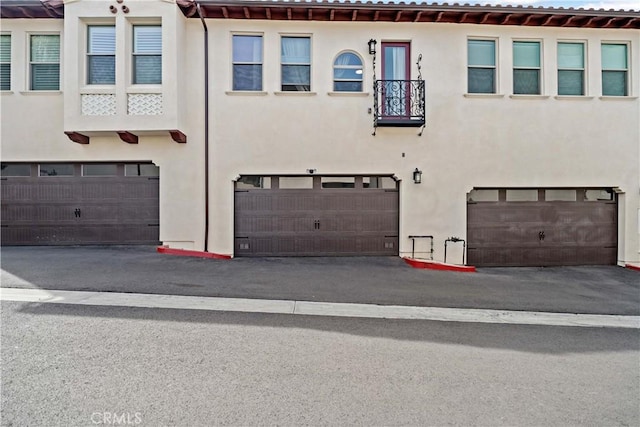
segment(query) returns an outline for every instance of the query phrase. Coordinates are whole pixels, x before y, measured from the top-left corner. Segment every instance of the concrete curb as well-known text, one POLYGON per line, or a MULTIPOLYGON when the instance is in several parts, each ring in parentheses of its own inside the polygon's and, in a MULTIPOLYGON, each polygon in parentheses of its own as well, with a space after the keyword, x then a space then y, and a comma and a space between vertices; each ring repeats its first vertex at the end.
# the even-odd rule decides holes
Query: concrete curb
POLYGON ((640 329, 640 316, 583 314, 476 309, 384 305, 301 301, 185 296, 125 293, 6 288, 0 288, 0 301, 7 301, 33 303, 48 303, 97 306, 152 308, 184 310, 199 310, 254 313, 382 319, 415 320, 473 323, 512 324, 523 325, 640 329))
POLYGON ((447 264, 434 261, 412 259, 414 258, 403 257, 403 260, 409 265, 414 268, 423 269, 427 269, 444 271, 465 272, 476 272, 476 266, 468 266, 451 264, 447 264))
POLYGON ((633 264, 627 263, 625 266, 625 268, 636 271, 640 271, 640 265, 633 264))
POLYGON ((167 246, 157 246, 157 252, 163 254, 178 256, 196 257, 214 259, 219 259, 228 260, 232 259, 232 255, 218 254, 209 252, 190 250, 178 249, 170 248, 167 246))

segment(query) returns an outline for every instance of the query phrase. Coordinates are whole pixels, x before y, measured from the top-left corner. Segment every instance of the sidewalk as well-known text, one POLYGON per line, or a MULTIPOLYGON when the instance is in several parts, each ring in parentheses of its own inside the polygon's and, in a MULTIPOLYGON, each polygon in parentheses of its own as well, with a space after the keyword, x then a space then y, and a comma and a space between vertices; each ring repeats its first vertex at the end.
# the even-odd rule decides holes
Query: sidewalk
POLYGON ((218 260, 171 256, 156 253, 155 247, 122 246, 118 247, 4 247, 1 254, 2 262, 1 287, 18 288, 235 298, 422 307, 501 310, 539 312, 620 315, 640 316, 640 274, 636 271, 614 266, 545 268, 502 268, 480 269, 474 274, 412 269, 398 257, 314 258, 273 258, 218 260))

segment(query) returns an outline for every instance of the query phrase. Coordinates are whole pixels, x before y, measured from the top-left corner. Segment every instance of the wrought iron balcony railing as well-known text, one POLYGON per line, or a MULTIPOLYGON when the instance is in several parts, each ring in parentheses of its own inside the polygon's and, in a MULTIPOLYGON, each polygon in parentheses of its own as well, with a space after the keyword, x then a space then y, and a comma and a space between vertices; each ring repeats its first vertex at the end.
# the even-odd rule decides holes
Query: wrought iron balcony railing
POLYGON ((425 125, 425 84, 424 80, 376 80, 374 84, 374 127, 392 126, 395 127, 420 127, 425 125))

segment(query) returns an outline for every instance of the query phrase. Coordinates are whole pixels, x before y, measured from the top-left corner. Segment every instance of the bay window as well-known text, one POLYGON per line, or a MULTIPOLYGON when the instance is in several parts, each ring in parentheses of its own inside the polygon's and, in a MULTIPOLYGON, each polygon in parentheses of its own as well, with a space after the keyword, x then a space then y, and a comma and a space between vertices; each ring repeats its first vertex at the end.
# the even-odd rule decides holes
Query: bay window
POLYGON ((116 61, 115 54, 115 26, 88 26, 88 33, 87 56, 87 83, 91 85, 111 85, 115 84, 115 65, 116 61))
POLYGON ((132 51, 133 84, 162 84, 162 30, 161 26, 138 25, 133 27, 133 53, 132 51))

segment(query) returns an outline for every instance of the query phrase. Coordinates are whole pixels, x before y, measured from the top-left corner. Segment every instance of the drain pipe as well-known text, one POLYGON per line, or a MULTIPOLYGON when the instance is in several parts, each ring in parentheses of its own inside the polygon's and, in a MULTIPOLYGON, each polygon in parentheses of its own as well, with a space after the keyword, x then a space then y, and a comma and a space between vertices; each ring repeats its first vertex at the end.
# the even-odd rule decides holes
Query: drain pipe
POLYGON ((205 216, 204 239, 204 252, 208 252, 209 217, 209 57, 208 34, 208 28, 202 14, 200 4, 196 2, 196 8, 200 19, 204 29, 204 69, 205 79, 204 83, 205 103, 204 108, 205 114, 204 133, 205 131, 204 147, 205 169, 205 216))

